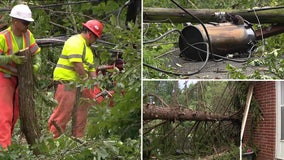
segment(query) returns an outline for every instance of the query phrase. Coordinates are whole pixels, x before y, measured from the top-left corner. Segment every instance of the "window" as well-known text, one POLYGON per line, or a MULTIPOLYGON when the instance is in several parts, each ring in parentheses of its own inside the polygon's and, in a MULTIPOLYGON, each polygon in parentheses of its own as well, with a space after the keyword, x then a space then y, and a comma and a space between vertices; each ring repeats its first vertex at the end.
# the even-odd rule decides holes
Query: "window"
POLYGON ((283 140, 284 140, 284 83, 282 80, 281 85, 281 95, 280 93, 281 97, 281 102, 280 106, 281 110, 281 115, 280 113, 281 118, 279 119, 281 119, 280 124, 281 122, 281 130, 280 139, 283 140))
POLYGON ((280 81, 275 83, 277 84, 276 91, 277 96, 276 113, 276 150, 276 159, 279 159, 284 160, 284 81, 280 81))

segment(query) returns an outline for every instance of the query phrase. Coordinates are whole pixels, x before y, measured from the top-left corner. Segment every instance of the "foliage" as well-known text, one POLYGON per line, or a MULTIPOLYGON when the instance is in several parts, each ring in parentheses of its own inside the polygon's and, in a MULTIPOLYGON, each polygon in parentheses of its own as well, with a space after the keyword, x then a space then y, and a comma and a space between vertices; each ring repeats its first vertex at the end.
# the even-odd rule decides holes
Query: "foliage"
MULTIPOLYGON (((96 42, 92 47, 95 54, 95 67, 105 64, 112 64, 114 59, 111 50, 116 50, 123 52, 122 57, 126 63, 122 72, 106 76, 99 75, 95 80, 90 80, 78 85, 89 88, 99 83, 102 89, 110 89, 116 91, 112 99, 107 98, 100 104, 96 104, 91 108, 88 116, 87 133, 83 139, 77 140, 70 137, 70 125, 68 125, 66 134, 57 139, 53 139, 47 128, 47 121, 57 103, 53 98, 55 90, 52 74, 55 67, 62 48, 62 46, 43 46, 40 55, 42 60, 42 64, 38 75, 36 75, 36 93, 35 97, 37 116, 37 121, 41 127, 42 136, 37 146, 42 151, 40 155, 34 155, 26 143, 21 137, 21 133, 18 122, 15 128, 12 146, 5 152, 0 152, 0 158, 11 159, 99 159, 137 159, 140 155, 140 139, 139 134, 141 113, 140 109, 141 101, 141 66, 141 57, 140 24, 130 24, 128 30, 123 26, 125 18, 125 10, 121 11, 120 19, 117 18, 119 9, 126 1, 109 0, 99 4, 91 2, 82 4, 70 5, 61 5, 50 7, 37 7, 31 8, 35 22, 30 25, 30 29, 36 38, 47 38, 55 36, 70 36, 80 32, 82 23, 90 19, 96 18, 102 21, 104 25, 103 37, 101 41, 96 42), (115 105, 111 109, 109 106, 110 101, 113 101, 115 105), (120 27, 118 24, 120 20, 120 27)), ((67 3, 72 1, 64 1, 60 2, 55 0, 45 1, 37 1, 27 1, 30 6, 67 3)), ((0 4, 6 7, 12 5, 7 1, 0 4)))
POLYGON ((238 160, 239 158, 239 147, 238 147, 234 145, 232 143, 230 147, 232 148, 227 152, 224 152, 226 153, 220 156, 215 157, 217 158, 214 157, 214 160, 238 160))
POLYGON ((247 63, 247 64, 248 65, 241 69, 239 69, 231 65, 227 65, 227 69, 229 72, 232 78, 237 79, 283 79, 284 77, 284 69, 283 71, 284 63, 283 57, 284 53, 283 50, 277 49, 275 49, 271 52, 265 52, 261 58, 259 59, 255 59, 247 63), (248 66, 249 67, 253 67, 255 66, 268 67, 268 71, 264 72, 264 73, 257 69, 251 74, 247 75, 244 73, 248 66))
POLYGON ((126 139, 124 142, 114 137, 106 139, 96 138, 92 139, 88 139, 85 141, 77 139, 71 138, 65 135, 61 135, 58 139, 54 140, 53 138, 49 137, 45 137, 43 142, 36 147, 42 150, 42 154, 35 156, 30 150, 27 144, 13 144, 10 148, 9 146, 9 151, 0 152, 0 159, 12 160, 17 159, 33 159, 38 160, 42 159, 51 160, 55 159, 66 160, 75 160, 82 159, 86 160, 93 159, 91 160, 112 159, 136 159, 140 154, 140 150, 134 148, 139 148, 140 144, 139 141, 132 139, 126 139))

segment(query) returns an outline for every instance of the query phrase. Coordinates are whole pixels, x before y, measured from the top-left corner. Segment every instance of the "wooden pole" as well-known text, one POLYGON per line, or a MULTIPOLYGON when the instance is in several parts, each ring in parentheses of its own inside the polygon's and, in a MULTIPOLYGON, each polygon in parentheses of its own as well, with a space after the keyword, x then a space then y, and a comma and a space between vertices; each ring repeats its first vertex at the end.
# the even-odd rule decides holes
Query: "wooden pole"
POLYGON ((249 87, 248 93, 247 95, 246 104, 243 117, 241 129, 240 140, 240 148, 239 146, 240 152, 240 160, 242 160, 242 146, 243 136, 245 128, 246 123, 249 110, 252 97, 253 93, 254 85, 251 84, 249 87))
MULTIPOLYGON (((284 20, 284 8, 278 8, 280 9, 263 10, 259 10, 254 12, 253 10, 235 10, 213 9, 185 9, 189 12, 198 18, 205 23, 208 22, 216 22, 216 20, 215 13, 220 12, 224 12, 229 13, 232 15, 239 15, 251 23, 258 23, 256 16, 257 15, 259 19, 261 24, 266 23, 277 23, 282 24, 284 23, 283 18, 284 20)), ((195 19, 180 9, 174 8, 154 8, 144 7, 143 10, 143 19, 144 23, 184 23, 189 22, 194 23, 198 22, 195 19)))
MULTIPOLYGON (((25 136, 28 144, 32 146, 33 145, 37 143, 37 141, 40 137, 40 128, 38 124, 35 110, 34 93, 34 88, 33 69, 32 56, 28 48, 24 51, 22 51, 17 54, 20 56, 24 56, 27 58, 27 62, 19 65, 17 65, 18 73, 18 79, 19 101, 19 106, 21 125, 21 129, 25 136)), ((39 150, 35 148, 33 148, 34 155, 35 154, 39 154, 39 150)))

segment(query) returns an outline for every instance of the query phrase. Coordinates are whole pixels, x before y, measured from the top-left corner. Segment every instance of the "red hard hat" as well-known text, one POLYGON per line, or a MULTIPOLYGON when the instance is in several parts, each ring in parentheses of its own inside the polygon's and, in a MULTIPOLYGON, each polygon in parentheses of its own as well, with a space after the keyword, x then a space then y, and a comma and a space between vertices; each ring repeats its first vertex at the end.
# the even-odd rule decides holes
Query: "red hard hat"
POLYGON ((83 26, 87 27, 90 31, 91 31, 99 38, 101 38, 103 29, 103 25, 100 21, 96 20, 90 20, 85 23, 83 23, 83 26))

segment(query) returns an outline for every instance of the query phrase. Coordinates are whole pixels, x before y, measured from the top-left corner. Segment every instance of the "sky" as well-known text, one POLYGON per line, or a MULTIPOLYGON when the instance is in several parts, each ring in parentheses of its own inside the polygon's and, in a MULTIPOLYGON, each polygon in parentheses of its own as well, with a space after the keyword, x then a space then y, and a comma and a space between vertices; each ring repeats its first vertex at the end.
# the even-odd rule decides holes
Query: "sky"
POLYGON ((182 89, 184 88, 185 81, 187 86, 187 88, 190 84, 194 84, 198 82, 198 80, 178 80, 179 88, 182 89))

